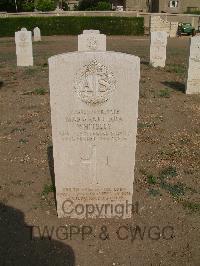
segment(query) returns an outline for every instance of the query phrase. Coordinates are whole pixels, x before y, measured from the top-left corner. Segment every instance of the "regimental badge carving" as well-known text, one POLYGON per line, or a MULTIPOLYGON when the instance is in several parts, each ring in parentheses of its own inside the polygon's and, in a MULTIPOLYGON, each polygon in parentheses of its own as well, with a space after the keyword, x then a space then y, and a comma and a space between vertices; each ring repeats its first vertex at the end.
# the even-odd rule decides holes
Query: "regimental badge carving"
POLYGON ((97 50, 98 44, 97 39, 94 37, 89 37, 87 40, 87 45, 90 51, 91 50, 93 51, 97 50))
POLYGON ((83 66, 83 67, 76 75, 74 85, 77 94, 80 99, 84 102, 88 104, 100 104, 107 101, 112 93, 116 86, 116 80, 112 72, 105 66, 100 63, 96 60, 92 60, 88 65, 83 66))

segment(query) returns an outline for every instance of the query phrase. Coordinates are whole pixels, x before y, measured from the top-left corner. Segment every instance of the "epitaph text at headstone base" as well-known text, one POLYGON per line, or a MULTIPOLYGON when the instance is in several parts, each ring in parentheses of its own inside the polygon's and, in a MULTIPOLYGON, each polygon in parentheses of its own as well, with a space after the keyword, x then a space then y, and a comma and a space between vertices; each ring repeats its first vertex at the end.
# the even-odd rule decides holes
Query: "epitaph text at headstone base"
POLYGON ((158 32, 151 32, 151 36, 150 53, 150 64, 154 67, 165 67, 166 61, 166 57, 167 39, 167 33, 165 32, 160 32, 156 31, 158 32))
POLYGON ((58 217, 83 218, 88 218, 88 206, 90 206, 90 218, 109 218, 114 217, 131 218, 131 208, 126 209, 127 204, 132 204, 135 156, 139 92, 140 64, 139 58, 132 55, 113 52, 77 52, 55 56, 49 59, 50 79, 50 96, 54 162, 58 217))
POLYGON ((186 94, 199 94, 200 92, 200 36, 195 36, 197 37, 192 37, 190 41, 189 55, 188 66, 188 72, 186 90, 186 94))
POLYGON ((17 58, 17 66, 33 66, 33 58, 32 39, 32 34, 31 32, 24 29, 15 33, 16 52, 17 58))
POLYGON ((78 51, 106 51, 106 35, 102 34, 90 33, 83 33, 85 34, 78 35, 78 51))

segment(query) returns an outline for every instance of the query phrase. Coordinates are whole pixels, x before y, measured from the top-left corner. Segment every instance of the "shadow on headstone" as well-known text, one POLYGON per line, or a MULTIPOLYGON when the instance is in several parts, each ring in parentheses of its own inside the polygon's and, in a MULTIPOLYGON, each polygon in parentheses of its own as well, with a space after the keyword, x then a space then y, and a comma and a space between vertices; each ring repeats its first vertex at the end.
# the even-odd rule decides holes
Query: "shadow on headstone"
MULTIPOLYGON (((56 203, 56 194, 55 179, 54 165, 53 150, 53 146, 51 145, 49 146, 48 146, 47 150, 48 162, 49 170, 51 177, 52 184, 55 189, 54 190, 54 198, 56 203)), ((57 202, 56 205, 57 207, 57 202)))
POLYGON ((0 81, 0 89, 3 87, 4 83, 3 81, 0 81))
POLYGON ((162 84, 177 91, 179 91, 185 93, 185 84, 179 82, 173 81, 164 81, 166 82, 162 82, 162 84))
POLYGON ((19 210, 5 205, 1 203, 0 204, 0 265, 40 265, 45 266, 56 265, 75 266, 75 255, 73 250, 70 246, 63 244, 63 243, 53 239, 49 240, 49 237, 38 238, 31 235, 31 231, 29 226, 25 223, 24 218, 24 214, 19 210))

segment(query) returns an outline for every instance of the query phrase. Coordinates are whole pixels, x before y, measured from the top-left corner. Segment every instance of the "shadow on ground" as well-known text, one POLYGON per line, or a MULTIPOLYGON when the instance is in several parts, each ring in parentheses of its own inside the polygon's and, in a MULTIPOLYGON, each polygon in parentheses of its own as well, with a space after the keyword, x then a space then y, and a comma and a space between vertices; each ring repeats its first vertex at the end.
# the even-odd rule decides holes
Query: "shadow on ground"
POLYGON ((5 205, 1 203, 0 204, 0 265, 37 265, 41 266, 48 265, 56 265, 75 266, 75 255, 71 247, 60 242, 55 240, 48 240, 50 239, 45 237, 42 239, 37 237, 33 237, 31 233, 31 228, 24 221, 24 215, 21 211, 5 205))
POLYGON ((185 84, 179 82, 173 81, 164 81, 166 82, 162 82, 162 84, 177 91, 179 91, 185 93, 185 84))

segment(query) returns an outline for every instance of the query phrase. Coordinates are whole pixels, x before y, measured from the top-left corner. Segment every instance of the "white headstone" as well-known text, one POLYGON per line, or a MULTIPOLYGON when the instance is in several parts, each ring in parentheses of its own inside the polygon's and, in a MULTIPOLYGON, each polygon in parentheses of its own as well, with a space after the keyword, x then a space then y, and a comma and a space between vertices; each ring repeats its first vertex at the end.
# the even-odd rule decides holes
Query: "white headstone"
POLYGON ((41 32, 39 28, 37 26, 36 29, 35 27, 33 31, 34 35, 34 41, 36 42, 41 41, 41 32))
POLYGON ((166 60, 166 56, 167 38, 167 33, 165 32, 160 32, 156 31, 158 32, 151 32, 151 36, 150 55, 150 64, 154 67, 165 67, 166 60))
POLYGON ((27 31, 27 29, 25 28, 21 28, 21 31, 27 31))
POLYGON ((100 31, 99 30, 95 30, 89 29, 91 30, 83 30, 83 34, 100 34, 100 31))
POLYGON ((131 207, 133 190, 135 156, 138 109, 140 66, 140 59, 136 56, 113 52, 75 52, 56 56, 49 58, 51 117, 52 127, 55 178, 57 201, 57 211, 59 217, 82 218, 92 217, 93 218, 114 217, 131 218, 131 207))
POLYGON ((197 37, 192 37, 190 41, 190 50, 188 68, 188 73, 186 89, 186 93, 189 94, 196 94, 200 93, 200 36, 195 36, 197 37))
POLYGON ((78 35, 78 51, 106 51, 106 35, 97 33, 83 33, 85 34, 78 35))
POLYGON ((31 31, 24 30, 20 30, 22 31, 15 32, 16 54, 17 56, 17 66, 33 66, 33 58, 32 39, 32 35, 31 31))

